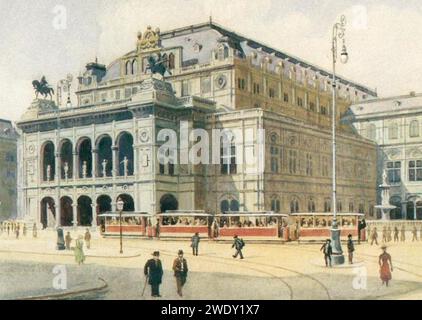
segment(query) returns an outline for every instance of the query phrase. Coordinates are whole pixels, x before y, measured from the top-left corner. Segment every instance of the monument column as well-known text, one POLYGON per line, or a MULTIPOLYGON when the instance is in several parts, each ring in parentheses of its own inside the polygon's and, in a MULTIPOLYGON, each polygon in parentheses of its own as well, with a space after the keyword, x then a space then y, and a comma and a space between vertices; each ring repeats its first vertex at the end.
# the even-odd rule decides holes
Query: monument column
POLYGON ((73 226, 76 227, 77 227, 78 223, 77 218, 77 209, 78 205, 74 203, 72 205, 73 221, 73 226))
POLYGON ((96 228, 97 226, 97 205, 93 203, 91 204, 92 210, 92 219, 91 226, 96 228))
POLYGON ((112 162, 113 160, 112 167, 112 173, 114 179, 118 174, 118 170, 119 166, 118 161, 118 147, 114 145, 112 147, 112 162))

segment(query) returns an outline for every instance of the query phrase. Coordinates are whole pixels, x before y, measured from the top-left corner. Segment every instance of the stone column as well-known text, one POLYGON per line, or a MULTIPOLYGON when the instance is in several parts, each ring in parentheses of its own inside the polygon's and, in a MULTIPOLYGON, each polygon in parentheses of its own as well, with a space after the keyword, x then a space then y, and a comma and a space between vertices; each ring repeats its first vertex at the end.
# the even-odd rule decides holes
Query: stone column
POLYGON ((56 152, 55 157, 55 173, 54 180, 57 184, 58 183, 60 178, 62 177, 60 176, 61 172, 60 153, 58 152, 56 152))
POLYGON ((118 156, 118 147, 114 145, 112 147, 112 172, 113 178, 117 176, 118 174, 119 165, 118 162, 119 161, 118 156))
POLYGON ((92 152, 92 167, 91 165, 92 171, 92 179, 93 177, 94 181, 97 176, 97 161, 98 151, 97 149, 93 149, 92 152))
POLYGON ((406 220, 407 214, 407 202, 402 202, 401 205, 401 209, 402 219, 405 220, 406 220))
POLYGON ((413 207, 414 211, 413 209, 414 220, 417 220, 417 206, 416 208, 417 203, 415 199, 413 202, 414 204, 414 209, 413 207))
POLYGON ((97 226, 97 205, 93 203, 91 204, 92 210, 92 221, 91 226, 96 228, 97 226))
POLYGON ((134 154, 133 161, 133 176, 136 177, 137 177, 138 173, 138 147, 134 145, 133 146, 133 150, 134 154))
POLYGON ((59 195, 59 192, 57 192, 57 196, 55 198, 55 208, 56 212, 55 219, 56 220, 55 227, 57 228, 61 226, 61 203, 59 195))
POLYGON ((77 227, 78 224, 77 219, 77 207, 78 207, 77 203, 73 203, 72 206, 73 212, 72 210, 73 216, 73 226, 76 227, 77 227))
POLYGON ((78 161, 78 154, 79 153, 75 152, 73 154, 73 160, 72 167, 73 172, 72 173, 73 180, 75 180, 79 178, 78 161))

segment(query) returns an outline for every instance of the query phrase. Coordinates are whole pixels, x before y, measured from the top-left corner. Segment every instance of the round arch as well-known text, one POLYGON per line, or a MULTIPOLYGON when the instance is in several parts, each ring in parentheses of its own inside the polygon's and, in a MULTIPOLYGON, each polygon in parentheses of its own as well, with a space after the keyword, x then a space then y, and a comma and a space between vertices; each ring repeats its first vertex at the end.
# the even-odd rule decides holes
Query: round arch
POLYGON ((178 202, 175 196, 171 194, 166 194, 162 196, 160 200, 160 212, 163 213, 170 210, 178 210, 178 206, 179 206, 178 202))
POLYGON ((100 195, 97 199, 96 201, 97 205, 97 214, 101 214, 106 212, 110 212, 112 209, 112 200, 110 196, 106 195, 100 195))
POLYGON ((42 170, 42 180, 45 181, 49 181, 54 180, 55 174, 55 146, 53 142, 51 141, 46 141, 42 146, 41 148, 42 162, 41 166, 42 170))
POLYGON ((134 154, 133 145, 134 141, 133 136, 129 132, 123 131, 118 135, 116 140, 116 144, 118 148, 118 168, 119 168, 118 172, 119 176, 133 175, 134 169, 133 165, 134 161, 134 154))
POLYGON ((72 226, 73 226, 73 205, 72 207, 73 202, 72 198, 68 197, 69 196, 65 196, 61 198, 60 205, 60 212, 61 212, 60 216, 61 222, 61 226, 67 227, 72 226))
POLYGON ((63 179, 68 178, 72 178, 73 176, 73 146, 72 142, 68 139, 65 139, 60 142, 59 150, 60 154, 60 162, 61 178, 63 179))
POLYGON ((40 222, 42 225, 43 229, 47 228, 49 225, 52 226, 55 224, 55 220, 56 214, 55 209, 55 202, 53 198, 49 197, 46 197, 41 200, 41 207, 40 222))
POLYGON ((122 194, 117 197, 116 202, 119 198, 124 202, 123 211, 126 212, 131 212, 135 211, 135 207, 133 197, 130 195, 126 194, 122 194))
POLYGON ((81 226, 91 226, 92 224, 92 201, 90 197, 86 196, 80 196, 78 199, 78 206, 77 215, 78 225, 81 226))
POLYGON ((113 157, 112 144, 113 144, 111 136, 107 134, 104 134, 97 138, 95 145, 97 150, 97 157, 96 161, 98 170, 98 176, 103 177, 112 176, 113 161, 113 157))
POLYGON ((83 137, 78 140, 78 142, 76 145, 76 151, 78 155, 78 162, 79 178, 83 178, 84 176, 84 166, 86 166, 86 177, 92 177, 92 146, 91 139, 87 137, 83 137))

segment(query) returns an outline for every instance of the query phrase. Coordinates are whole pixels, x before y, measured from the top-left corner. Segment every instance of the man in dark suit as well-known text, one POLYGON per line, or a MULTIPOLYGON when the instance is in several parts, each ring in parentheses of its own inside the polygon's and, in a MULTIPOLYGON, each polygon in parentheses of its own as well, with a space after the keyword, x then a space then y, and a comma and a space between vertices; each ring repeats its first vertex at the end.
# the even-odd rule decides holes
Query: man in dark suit
POLYGON ((148 276, 148 282, 151 286, 151 293, 152 297, 161 297, 159 291, 159 287, 162 281, 163 271, 162 264, 159 258, 159 253, 160 252, 156 251, 153 254, 153 258, 147 261, 144 268, 144 273, 147 278, 148 276))
POLYGON ((183 296, 182 289, 186 282, 188 270, 187 260, 183 257, 183 251, 179 249, 178 256, 174 261, 173 266, 174 275, 176 279, 177 291, 178 295, 181 297, 183 296))
POLYGON ((331 258, 332 252, 331 240, 329 239, 327 239, 325 243, 323 245, 320 250, 321 251, 324 253, 324 256, 326 267, 330 266, 331 268, 332 266, 331 258))
POLYGON ((234 256, 233 254, 233 258, 237 258, 238 254, 240 257, 240 259, 244 259, 243 255, 242 250, 245 244, 244 243, 243 239, 241 239, 236 235, 235 234, 233 238, 234 240, 232 247, 236 249, 236 252, 234 256))

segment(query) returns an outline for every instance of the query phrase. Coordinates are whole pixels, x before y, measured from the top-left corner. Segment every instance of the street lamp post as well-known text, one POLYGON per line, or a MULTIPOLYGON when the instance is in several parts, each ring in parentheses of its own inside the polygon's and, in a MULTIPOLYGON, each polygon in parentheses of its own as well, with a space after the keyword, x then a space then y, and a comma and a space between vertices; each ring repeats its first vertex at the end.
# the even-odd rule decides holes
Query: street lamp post
POLYGON ((332 46, 333 62, 332 96, 332 164, 333 162, 332 171, 332 194, 333 220, 331 232, 332 252, 333 252, 332 259, 333 265, 343 265, 345 260, 341 246, 340 236, 340 232, 337 221, 337 196, 336 173, 336 100, 337 96, 336 73, 336 64, 338 57, 337 44, 338 40, 342 40, 342 50, 340 56, 341 63, 345 64, 348 60, 348 55, 345 43, 346 18, 343 14, 339 22, 336 23, 333 28, 332 46))
POLYGON ((117 201, 116 205, 118 212, 119 210, 119 215, 120 233, 120 254, 123 254, 123 249, 122 232, 122 214, 124 206, 124 203, 120 197, 117 201))

